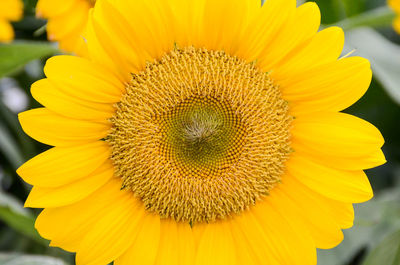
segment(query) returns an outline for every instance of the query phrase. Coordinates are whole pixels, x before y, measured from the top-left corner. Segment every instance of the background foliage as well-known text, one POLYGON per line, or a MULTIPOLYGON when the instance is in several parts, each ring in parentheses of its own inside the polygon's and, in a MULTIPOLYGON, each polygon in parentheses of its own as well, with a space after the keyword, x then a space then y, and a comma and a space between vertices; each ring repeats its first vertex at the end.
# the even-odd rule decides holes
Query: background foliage
MULTIPOLYGON (((395 33, 390 25, 392 18, 384 0, 316 0, 322 11, 322 24, 327 25, 340 25, 346 30, 346 52, 355 49, 355 54, 366 57, 371 61, 374 72, 374 79, 370 89, 360 101, 346 111, 370 121, 380 129, 386 140, 384 148, 388 163, 380 167, 367 172, 375 192, 375 197, 370 202, 355 206, 356 211, 355 226, 351 229, 345 231, 345 239, 341 245, 332 250, 322 250, 318 252, 318 265, 400 265, 400 124, 400 36, 395 33)), ((17 38, 12 45, 0 45, 0 264, 15 265, 29 264, 34 265, 60 265, 73 264, 73 256, 61 250, 47 247, 49 242, 41 238, 34 229, 34 218, 40 211, 22 208, 23 203, 31 188, 16 175, 15 170, 26 160, 49 148, 32 140, 23 133, 17 119, 18 112, 39 106, 31 97, 29 90, 30 86, 34 81, 43 78, 42 68, 47 57, 59 53, 55 45, 47 42, 45 32, 45 21, 36 19, 34 15, 35 0, 25 0, 25 16, 23 20, 14 24, 17 38)))

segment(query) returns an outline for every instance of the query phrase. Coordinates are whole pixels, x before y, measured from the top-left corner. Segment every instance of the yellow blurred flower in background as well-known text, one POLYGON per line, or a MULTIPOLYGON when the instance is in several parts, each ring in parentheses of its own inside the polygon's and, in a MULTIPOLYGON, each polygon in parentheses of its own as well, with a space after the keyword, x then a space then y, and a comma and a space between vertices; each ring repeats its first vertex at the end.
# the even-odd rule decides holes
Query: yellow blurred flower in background
POLYGON ((96 0, 67 0, 63 1, 49 0, 39 0, 37 4, 36 11, 37 17, 48 19, 47 27, 48 39, 51 41, 58 41, 60 49, 65 50, 63 51, 74 53, 78 55, 84 55, 86 52, 86 48, 84 36, 84 33, 88 18, 89 11, 95 4, 96 0))
POLYGON ((1 0, 0 3, 0 42, 9 42, 13 40, 14 38, 14 32, 12 26, 11 27, 10 21, 16 21, 20 20, 23 14, 23 2, 20 0, 1 0))
POLYGON ((400 34, 400 0, 389 0, 389 4, 397 14, 397 18, 394 21, 393 25, 396 31, 400 34))

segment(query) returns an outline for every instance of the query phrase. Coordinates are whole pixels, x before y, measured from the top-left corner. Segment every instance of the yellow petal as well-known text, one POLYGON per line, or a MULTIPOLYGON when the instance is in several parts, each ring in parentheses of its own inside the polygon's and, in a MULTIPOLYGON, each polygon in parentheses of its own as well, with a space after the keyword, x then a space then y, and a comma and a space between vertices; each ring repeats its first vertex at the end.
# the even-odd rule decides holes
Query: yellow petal
POLYGON ((337 246, 343 239, 343 234, 340 229, 339 224, 335 222, 334 218, 327 208, 318 198, 314 192, 310 192, 306 187, 297 181, 294 177, 288 175, 283 177, 282 184, 274 188, 275 189, 271 192, 271 196, 277 196, 273 198, 279 198, 280 203, 275 203, 276 207, 282 206, 283 207, 287 207, 288 211, 296 214, 306 224, 305 228, 309 229, 309 232, 313 238, 317 248, 328 249, 337 246))
POLYGON ((320 200, 325 204, 328 206, 329 211, 332 215, 335 221, 339 226, 339 227, 343 229, 347 229, 352 227, 354 223, 354 211, 353 204, 349 203, 342 202, 326 198, 325 196, 320 196, 320 200))
POLYGON ((148 265, 154 265, 157 254, 159 248, 160 236, 160 219, 158 215, 146 213, 138 227, 138 232, 137 236, 134 240, 134 243, 118 258, 114 262, 115 265, 129 265, 133 264, 148 265))
POLYGON ((178 253, 178 261, 177 265, 181 265, 192 264, 194 263, 195 253, 196 248, 195 247, 194 235, 191 226, 187 223, 178 223, 177 226, 177 243, 176 250, 178 253))
POLYGON ((39 0, 37 3, 36 8, 36 12, 39 17, 47 18, 59 15, 65 12, 73 7, 79 0, 72 0, 64 1, 62 5, 60 5, 57 1, 51 0, 39 0))
POLYGON ((200 47, 205 47, 211 50, 223 50, 226 52, 231 53, 237 49, 242 43, 243 39, 247 39, 242 37, 243 31, 248 21, 247 17, 255 14, 249 14, 248 5, 246 0, 230 0, 232 1, 224 0, 219 1, 211 0, 206 0, 205 3, 203 17, 203 25, 202 36, 203 42, 198 43, 200 47))
POLYGON ((238 220, 244 233, 247 233, 253 229, 252 234, 256 237, 261 237, 264 243, 263 245, 264 249, 268 249, 268 254, 274 256, 274 259, 278 261, 278 264, 293 264, 300 260, 304 261, 304 264, 316 264, 316 254, 314 242, 310 237, 302 237, 303 233, 295 231, 288 222, 269 205, 260 201, 256 206, 252 207, 249 212, 244 214, 238 220))
POLYGON ((103 138, 107 135, 111 125, 109 122, 92 122, 72 119, 61 116, 50 111, 44 108, 38 108, 21 113, 18 115, 23 131, 36 140, 43 143, 54 146, 69 146, 93 142, 103 138))
POLYGON ((262 51, 266 50, 274 41, 288 20, 294 15, 296 8, 296 0, 267 0, 264 4, 258 11, 251 22, 249 24, 243 35, 244 36, 240 41, 240 46, 237 52, 238 56, 250 62, 253 61, 258 60, 262 51))
POLYGON ((102 141, 98 141, 93 143, 71 147, 55 147, 35 157, 28 161, 19 168, 17 172, 26 182, 37 186, 50 188, 57 187, 68 184, 85 177, 94 171, 110 157, 110 148, 108 144, 102 141))
POLYGON ((125 198, 114 201, 114 206, 107 211, 104 211, 102 216, 98 219, 83 237, 76 255, 76 265, 85 265, 108 264, 117 258, 126 251, 133 242, 138 233, 138 225, 144 214, 147 214, 142 204, 134 197, 132 191, 120 191, 121 193, 125 193, 125 198))
POLYGON ((160 242, 156 260, 154 264, 157 265, 177 265, 179 258, 179 253, 177 248, 178 244, 178 231, 177 233, 178 226, 177 222, 171 219, 161 219, 160 236, 160 242))
POLYGON ((55 188, 46 188, 34 186, 29 195, 25 203, 25 207, 39 208, 56 207, 64 206, 79 201, 93 193, 106 183, 114 174, 114 168, 110 160, 105 163, 88 176, 75 182, 55 188))
POLYGON ((269 72, 274 66, 279 61, 293 49, 308 40, 316 34, 320 26, 321 15, 317 4, 313 2, 307 2, 296 9, 295 14, 288 19, 280 32, 274 38, 271 43, 270 39, 268 45, 260 54, 257 61, 260 68, 264 71, 269 72))
POLYGON ((332 199, 345 202, 358 203, 366 201, 372 198, 373 192, 367 177, 362 170, 352 171, 339 170, 321 165, 294 153, 287 163, 287 170, 289 173, 314 191, 332 199))
POLYGON ((161 58, 164 53, 173 49, 174 42, 175 40, 173 36, 174 31, 167 8, 161 8, 166 6, 165 1, 156 0, 154 1, 118 1, 110 2, 104 1, 98 2, 96 7, 91 16, 88 28, 88 43, 92 58, 96 61, 104 65, 108 65, 114 71, 120 73, 126 81, 130 81, 130 74, 144 69, 146 62, 161 58), (115 17, 119 18, 117 21, 115 17))
MULTIPOLYGON (((253 249, 252 248, 251 244, 247 243, 247 240, 245 234, 239 225, 238 226, 236 222, 230 222, 231 227, 234 240, 235 248, 239 250, 241 250, 236 252, 237 260, 237 264, 256 265, 261 265, 263 264, 267 261, 264 259, 260 261, 257 259, 257 255, 255 254, 255 250, 253 249)), ((272 264, 271 262, 267 264, 272 264)))
POLYGON ((200 43, 204 42, 203 36, 204 10, 205 4, 205 0, 189 1, 171 0, 167 2, 171 11, 171 16, 174 17, 173 22, 173 27, 175 31, 175 36, 177 44, 181 47, 192 46, 198 47, 200 43))
POLYGON ((314 160, 326 165, 342 169, 355 170, 364 169, 377 166, 383 164, 385 161, 383 156, 378 156, 375 154, 380 154, 384 140, 379 130, 369 123, 354 116, 342 113, 321 112, 321 113, 298 117, 293 123, 292 136, 292 146, 294 150, 300 154, 305 154, 314 160))
POLYGON ((319 111, 340 111, 347 108, 361 98, 367 90, 370 84, 372 77, 372 73, 368 60, 360 57, 350 57, 341 59, 337 61, 324 65, 310 71, 304 72, 287 80, 280 82, 280 86, 282 91, 283 96, 291 105, 291 112, 296 116, 319 111))
POLYGON ((104 48, 102 43, 98 37, 99 33, 95 31, 94 27, 93 18, 93 9, 89 11, 89 17, 86 29, 86 35, 88 51, 88 55, 95 63, 108 71, 116 76, 123 83, 128 83, 131 79, 131 74, 126 72, 123 67, 119 67, 116 63, 114 59, 112 54, 111 54, 104 48))
MULTIPOLYGON (((338 27, 331 27, 318 32, 308 43, 293 50, 289 54, 282 58, 280 62, 275 65, 271 73, 272 78, 278 81, 283 80, 306 70, 314 68, 321 65, 335 61, 341 54, 344 44, 344 34, 342 29, 338 27)), ((263 69, 267 71, 272 69, 263 69)))
POLYGON ((31 88, 32 96, 40 103, 50 110, 67 117, 86 120, 97 120, 101 121, 110 118, 114 113, 114 107, 110 104, 100 103, 81 99, 65 93, 61 90, 53 83, 53 84, 47 79, 43 79, 34 83, 31 88))
MULTIPOLYGON (((228 264, 233 265, 237 264, 236 255, 236 251, 235 246, 233 241, 231 229, 229 224, 222 221, 218 221, 214 223, 210 223, 206 225, 199 245, 194 265, 224 265, 228 264)), ((196 229, 196 225, 194 225, 194 229, 196 229)))
POLYGON ((87 1, 79 1, 75 3, 70 12, 66 12, 52 18, 48 20, 47 26, 47 30, 48 34, 50 40, 61 40, 67 36, 73 34, 77 36, 82 35, 85 26, 87 22, 88 15, 88 11, 91 7, 87 1))
MULTIPOLYGON (((68 251, 75 252, 77 251, 85 235, 91 231, 96 223, 107 213, 120 203, 124 205, 132 200, 135 204, 135 198, 132 198, 132 192, 121 191, 122 181, 117 178, 113 178, 98 190, 86 198, 74 204, 62 207, 54 208, 47 208, 41 212, 36 221, 35 226, 42 237, 52 240, 51 245, 63 248, 68 251)), ((128 212, 133 212, 138 215, 142 215, 142 208, 133 206, 128 212)))
POLYGON ((95 64, 86 59, 74 56, 61 55, 50 58, 46 63, 44 71, 49 81, 53 83, 61 90, 65 93, 84 100, 103 103, 114 103, 119 101, 124 90, 124 84, 115 77, 112 73, 98 65, 95 64))
POLYGON ((190 227, 189 223, 179 223, 174 220, 170 219, 161 219, 161 228, 160 243, 156 260, 154 264, 157 265, 180 265, 193 264, 195 256, 195 249, 194 240, 191 227, 190 227))

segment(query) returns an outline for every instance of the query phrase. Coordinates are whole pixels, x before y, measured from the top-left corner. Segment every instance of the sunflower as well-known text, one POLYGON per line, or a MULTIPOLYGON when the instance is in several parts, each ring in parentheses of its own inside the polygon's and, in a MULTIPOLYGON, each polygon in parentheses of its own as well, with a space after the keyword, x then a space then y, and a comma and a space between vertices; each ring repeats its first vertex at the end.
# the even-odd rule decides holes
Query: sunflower
POLYGON ((339 112, 356 102, 368 89, 372 76, 369 61, 359 57, 340 58, 344 43, 344 32, 336 26, 319 31, 320 13, 316 3, 307 3, 296 8, 296 0, 269 0, 261 7, 258 0, 192 1, 169 0, 105 1, 97 3, 90 13, 87 31, 88 58, 63 55, 48 59, 44 71, 47 78, 36 82, 31 89, 33 97, 45 107, 22 112, 19 117, 23 130, 36 140, 55 147, 31 159, 18 169, 18 175, 34 186, 26 202, 27 207, 45 208, 38 217, 35 225, 40 234, 51 241, 51 245, 76 253, 77 265, 107 264, 113 261, 115 265, 176 264, 186 265, 265 264, 316 264, 316 248, 328 249, 338 245, 343 239, 342 229, 351 227, 354 219, 353 203, 365 202, 374 195, 363 169, 375 167, 385 162, 381 148, 385 140, 373 125, 356 117, 339 112))
POLYGON ((389 0, 389 5, 398 15, 396 19, 394 20, 393 25, 396 31, 400 34, 400 1, 398 0, 389 0))
POLYGON ((64 0, 61 5, 59 1, 49 0, 38 0, 36 8, 36 13, 38 17, 48 19, 47 28, 48 39, 52 41, 57 41, 61 49, 68 52, 72 52, 81 55, 85 54, 86 48, 83 37, 88 18, 89 11, 95 4, 96 0, 64 0))
POLYGON ((19 0, 3 0, 1 1, 0 2, 0 43, 7 43, 13 40, 14 38, 14 32, 12 27, 10 23, 10 21, 17 21, 21 19, 23 12, 23 3, 19 0))

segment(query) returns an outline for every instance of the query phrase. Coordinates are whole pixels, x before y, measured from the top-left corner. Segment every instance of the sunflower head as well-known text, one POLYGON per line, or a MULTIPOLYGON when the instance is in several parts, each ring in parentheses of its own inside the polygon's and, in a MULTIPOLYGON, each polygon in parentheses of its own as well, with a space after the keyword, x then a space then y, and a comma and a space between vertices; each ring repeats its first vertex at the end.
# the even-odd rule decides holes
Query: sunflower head
POLYGON ((248 63, 222 51, 212 51, 188 47, 183 49, 176 48, 161 59, 147 65, 145 70, 133 75, 124 95, 111 121, 113 125, 107 140, 111 145, 112 157, 116 170, 116 175, 123 179, 123 188, 129 188, 142 199, 147 209, 158 213, 161 217, 190 222, 213 221, 217 218, 224 218, 248 208, 268 193, 271 188, 279 182, 284 168, 284 164, 290 154, 289 131, 292 118, 288 113, 288 104, 282 98, 278 87, 274 85, 268 74, 260 72, 253 63, 248 63))
POLYGON ((170 0, 151 0, 123 1, 99 0, 90 14, 86 34, 88 57, 56 56, 47 61, 44 71, 47 77, 32 85, 32 95, 46 107, 24 112, 19 117, 23 130, 34 138, 54 147, 24 164, 18 171, 22 178, 34 185, 25 206, 45 208, 37 219, 36 227, 43 237, 51 239, 51 244, 76 253, 77 264, 156 265, 168 263, 185 265, 266 264, 316 265, 316 248, 333 248, 344 238, 341 229, 352 227, 354 216, 352 205, 372 198, 372 191, 364 170, 384 163, 385 159, 381 150, 384 141, 379 131, 368 122, 340 112, 356 102, 367 90, 372 76, 369 61, 359 57, 340 58, 344 43, 344 34, 340 28, 334 27, 319 31, 320 13, 316 3, 307 3, 298 7, 295 0, 269 0, 262 6, 255 0, 192 1, 170 0))

